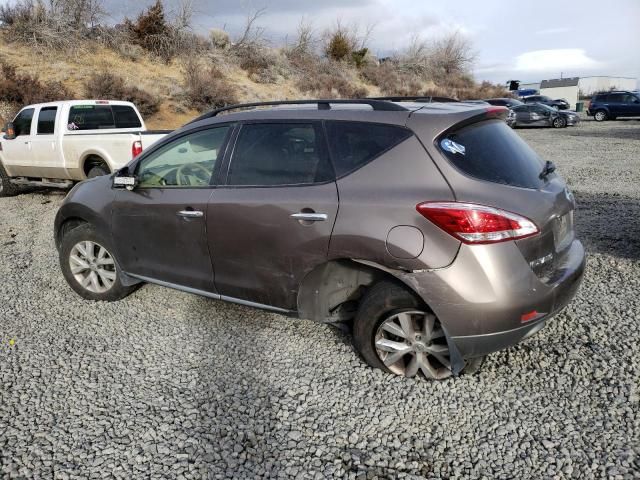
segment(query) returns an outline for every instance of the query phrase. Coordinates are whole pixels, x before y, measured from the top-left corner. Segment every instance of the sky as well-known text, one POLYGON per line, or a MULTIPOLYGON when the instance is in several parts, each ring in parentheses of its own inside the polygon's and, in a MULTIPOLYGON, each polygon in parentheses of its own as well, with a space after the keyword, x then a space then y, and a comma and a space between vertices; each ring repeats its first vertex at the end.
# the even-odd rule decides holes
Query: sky
MULTIPOLYGON (((377 56, 386 56, 404 48, 416 37, 430 40, 457 31, 471 42, 477 55, 473 70, 476 79, 502 83, 513 78, 525 82, 561 77, 604 75, 640 78, 640 0, 519 0, 323 0, 192 0, 194 11, 194 30, 203 33, 214 27, 223 28, 233 35, 240 33, 248 12, 266 8, 257 23, 275 46, 293 37, 302 18, 320 34, 340 20, 344 25, 359 25, 362 32, 369 25, 374 27, 368 45, 377 56)), ((103 0, 113 22, 121 20, 124 16, 135 17, 143 6, 150 4, 155 0, 103 0)), ((178 0, 163 0, 169 12, 175 11, 178 0)))

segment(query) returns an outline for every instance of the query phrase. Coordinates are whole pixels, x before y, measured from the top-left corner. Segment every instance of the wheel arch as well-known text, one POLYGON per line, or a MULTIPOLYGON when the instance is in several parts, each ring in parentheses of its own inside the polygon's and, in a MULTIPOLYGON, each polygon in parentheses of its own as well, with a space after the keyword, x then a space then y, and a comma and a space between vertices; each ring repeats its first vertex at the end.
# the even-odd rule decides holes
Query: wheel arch
POLYGON ((324 323, 340 322, 352 319, 355 315, 360 300, 369 288, 382 280, 387 280, 401 285, 424 302, 422 298, 411 285, 402 280, 401 276, 394 275, 392 270, 371 262, 365 262, 352 259, 335 259, 322 264, 316 267, 305 276, 298 289, 297 304, 299 317, 324 323))
POLYGON ((83 155, 81 163, 83 172, 86 177, 91 169, 95 166, 102 165, 106 166, 110 173, 112 173, 113 169, 107 157, 103 152, 96 151, 90 150, 92 151, 88 151, 83 155))

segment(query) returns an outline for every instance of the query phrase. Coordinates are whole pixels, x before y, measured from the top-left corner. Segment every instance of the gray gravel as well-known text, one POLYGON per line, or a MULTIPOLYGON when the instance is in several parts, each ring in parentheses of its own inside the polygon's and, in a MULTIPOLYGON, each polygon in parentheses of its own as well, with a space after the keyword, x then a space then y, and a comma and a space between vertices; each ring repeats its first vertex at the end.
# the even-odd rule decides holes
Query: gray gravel
POLYGON ((564 130, 519 130, 520 134, 546 158, 555 161, 574 189, 579 202, 578 229, 589 251, 588 274, 576 300, 537 336, 509 350, 490 356, 480 374, 437 382, 400 378, 366 367, 352 348, 349 337, 333 328, 201 298, 149 285, 118 304, 84 303, 67 287, 60 273, 52 238, 52 222, 63 195, 52 191, 29 193, 0 202, 0 475, 10 478, 253 478, 261 476, 309 478, 640 478, 639 329, 640 313, 640 121, 597 124, 590 122, 564 130))

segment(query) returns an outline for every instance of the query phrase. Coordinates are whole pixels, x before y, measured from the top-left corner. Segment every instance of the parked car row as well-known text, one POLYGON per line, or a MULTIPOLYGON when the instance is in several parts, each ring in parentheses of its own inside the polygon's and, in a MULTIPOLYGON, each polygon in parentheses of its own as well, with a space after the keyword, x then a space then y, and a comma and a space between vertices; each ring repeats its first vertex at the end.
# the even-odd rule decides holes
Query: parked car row
POLYGON ((547 127, 562 128, 577 125, 580 121, 580 117, 576 112, 564 109, 555 108, 545 103, 525 102, 512 98, 494 98, 485 100, 485 101, 493 105, 504 106, 508 107, 509 111, 506 119, 506 123, 513 128, 520 127, 547 127))

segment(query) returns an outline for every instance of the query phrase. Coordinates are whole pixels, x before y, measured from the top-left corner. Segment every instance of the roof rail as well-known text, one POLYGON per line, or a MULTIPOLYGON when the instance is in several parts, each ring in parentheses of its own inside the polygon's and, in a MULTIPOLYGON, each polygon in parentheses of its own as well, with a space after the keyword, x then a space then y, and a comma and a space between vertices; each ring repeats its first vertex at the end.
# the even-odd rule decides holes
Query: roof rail
POLYGON ((381 97, 368 97, 369 99, 374 100, 381 100, 394 102, 411 101, 419 103, 446 102, 459 102, 459 100, 450 97, 432 96, 383 96, 381 97))
POLYGON ((392 103, 386 100, 365 98, 363 99, 326 99, 304 100, 292 100, 272 101, 248 103, 231 105, 219 108, 206 113, 187 123, 188 124, 216 116, 221 113, 233 110, 266 106, 295 105, 316 104, 319 110, 331 110, 331 104, 361 104, 371 106, 374 111, 407 111, 408 109, 400 105, 392 103))

